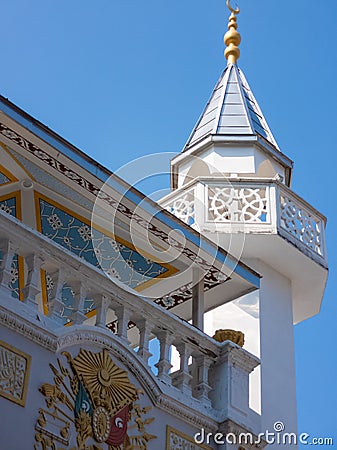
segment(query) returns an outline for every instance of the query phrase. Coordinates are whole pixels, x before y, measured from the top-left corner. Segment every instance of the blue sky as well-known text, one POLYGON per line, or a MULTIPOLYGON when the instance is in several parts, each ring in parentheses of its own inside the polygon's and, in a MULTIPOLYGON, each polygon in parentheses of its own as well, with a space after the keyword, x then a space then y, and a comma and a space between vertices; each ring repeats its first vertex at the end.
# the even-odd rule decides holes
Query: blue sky
MULTIPOLYGON (((136 157, 159 152, 177 152, 181 150, 211 91, 225 64, 222 38, 227 25, 228 14, 224 0, 146 0, 142 2, 133 0, 76 0, 40 1, 7 0, 2 3, 0 93, 56 131, 113 171, 136 157)), ((337 5, 335 1, 326 0, 321 8, 315 1, 301 0, 290 3, 262 0, 240 0, 241 12, 238 21, 242 38, 240 66, 243 70, 283 152, 295 161, 293 189, 329 217, 327 234, 330 265, 330 277, 320 315, 296 326, 296 351, 299 430, 316 436, 337 436, 337 367, 336 336, 337 304, 335 300, 337 285, 335 276, 337 239, 335 187, 337 161, 336 138, 337 68, 336 44, 337 36, 337 5)))

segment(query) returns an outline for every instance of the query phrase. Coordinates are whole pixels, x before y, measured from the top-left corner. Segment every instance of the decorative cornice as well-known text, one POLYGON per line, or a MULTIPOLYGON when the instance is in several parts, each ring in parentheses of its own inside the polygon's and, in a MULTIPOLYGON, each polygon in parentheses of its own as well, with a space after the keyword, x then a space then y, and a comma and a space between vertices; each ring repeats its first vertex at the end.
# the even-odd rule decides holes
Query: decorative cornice
POLYGON ((157 400, 155 406, 188 423, 192 425, 198 429, 204 428, 207 432, 215 432, 218 428, 218 422, 207 417, 201 414, 197 410, 190 408, 185 404, 181 404, 165 395, 161 395, 157 400))
MULTIPOLYGON (((209 431, 216 430, 218 425, 215 414, 213 418, 199 412, 201 405, 196 399, 188 399, 196 403, 195 408, 186 406, 186 403, 181 402, 172 397, 167 393, 162 392, 160 385, 149 368, 146 368, 133 350, 124 346, 118 337, 109 332, 97 327, 83 326, 72 327, 75 329, 61 328, 62 334, 54 332, 53 334, 40 328, 37 324, 30 323, 14 312, 6 310, 0 306, 0 323, 4 326, 16 332, 29 340, 54 353, 58 353, 63 350, 72 346, 87 344, 95 345, 106 348, 127 367, 129 368, 141 385, 155 406, 196 427, 203 427, 209 431)), ((182 398, 183 394, 179 392, 179 397, 182 398)), ((176 389, 172 387, 169 389, 176 389)))
MULTIPOLYGON (((258 443, 242 443, 242 444, 246 450, 250 450, 263 449, 267 446, 267 442, 261 439, 254 433, 250 430, 228 419, 223 422, 220 426, 218 431, 225 436, 232 434, 238 437, 241 435, 246 435, 248 432, 251 436, 253 442, 260 442, 258 443)), ((238 447, 241 448, 243 447, 238 447)))
POLYGON ((258 358, 231 341, 225 341, 221 350, 220 355, 215 364, 217 365, 222 364, 227 361, 233 365, 242 369, 246 372, 251 373, 260 363, 259 357, 258 358))
POLYGON ((6 310, 0 305, 0 323, 4 326, 19 334, 23 336, 29 340, 55 353, 57 346, 57 341, 56 336, 45 330, 40 328, 38 325, 28 321, 14 312, 6 310))
MULTIPOLYGON (((110 207, 117 211, 128 219, 131 219, 144 227, 144 218, 135 213, 135 211, 114 198, 106 192, 98 185, 93 183, 66 165, 62 163, 42 149, 4 124, 0 122, 0 134, 22 148, 29 153, 31 157, 37 158, 41 162, 52 168, 72 182, 84 189, 95 197, 99 196, 100 200, 110 207)), ((181 249, 184 255, 194 263, 197 255, 200 266, 207 271, 213 266, 193 251, 185 247, 181 249)), ((171 240, 167 233, 157 227, 152 223, 147 222, 148 230, 165 242, 172 245, 171 240)))
MULTIPOLYGON (((15 312, 7 310, 0 306, 0 323, 6 327, 55 354, 70 347, 77 345, 89 344, 108 349, 117 358, 131 371, 156 407, 197 428, 203 428, 211 432, 216 431, 223 418, 219 412, 211 408, 207 409, 198 400, 191 397, 186 397, 175 388, 166 386, 157 381, 154 375, 131 348, 125 347, 118 337, 102 328, 83 325, 70 328, 58 328, 51 332, 41 328, 40 324, 29 322, 15 312)), ((235 344, 229 342, 225 344, 235 346, 237 351, 247 353, 235 344)), ((20 307, 25 306, 19 303, 20 307)))
MULTIPOLYGON (((156 218, 170 227, 174 224, 178 228, 182 227, 187 238, 193 249, 186 245, 182 246, 181 243, 172 241, 167 230, 166 231, 154 223, 146 221, 132 209, 103 190, 101 183, 93 182, 83 176, 76 170, 58 160, 44 150, 9 127, 5 123, 0 123, 0 134, 6 139, 20 147, 34 159, 37 158, 43 165, 47 165, 65 177, 70 181, 99 199, 117 213, 123 215, 126 220, 132 220, 134 224, 139 224, 142 228, 146 223, 148 232, 165 243, 171 248, 175 247, 183 255, 193 263, 196 264, 206 273, 212 268, 222 276, 224 271, 223 266, 227 265, 227 259, 230 258, 227 252, 216 247, 214 243, 179 221, 174 220, 170 214, 164 210, 158 210, 159 214, 156 218), (212 247, 211 254, 213 259, 211 263, 201 255, 199 249, 204 246, 197 245, 197 250, 194 249, 194 243, 196 235, 200 239, 204 240, 207 245, 212 247), (222 267, 221 271, 215 267, 215 262, 222 267), (160 216, 165 217, 165 222, 158 217, 160 216)), ((243 264, 242 262, 238 262, 234 268, 229 264, 231 272, 233 270, 235 274, 251 282, 255 287, 259 287, 259 277, 257 273, 243 264)), ((129 186, 125 192, 123 190, 123 198, 128 198, 127 192, 131 192, 133 188, 129 186)), ((151 205, 151 212, 153 207, 158 208, 157 204, 148 199, 151 205)), ((208 285, 207 289, 217 286, 219 282, 208 285)), ((227 282, 231 278, 223 278, 220 283, 227 282)), ((135 195, 140 195, 142 199, 144 195, 135 190, 135 195)))
MULTIPOLYGON (((21 311, 13 311, 13 304, 7 308, 3 305, 0 306, 0 323, 20 335, 55 354, 73 346, 91 345, 100 348, 107 348, 111 353, 115 357, 125 365, 138 381, 154 405, 160 409, 197 428, 203 428, 211 432, 216 431, 224 418, 220 412, 204 405, 201 401, 190 396, 186 396, 174 387, 166 385, 157 380, 151 370, 142 360, 132 348, 126 346, 120 338, 104 328, 96 327, 89 325, 82 325, 69 327, 59 327, 51 320, 19 302, 16 302, 14 308, 21 311)), ((246 354, 247 352, 231 342, 223 344, 227 347, 233 346, 234 352, 245 353, 242 360, 235 354, 235 361, 249 364, 246 354)), ((7 302, 3 298, 3 304, 7 302)))

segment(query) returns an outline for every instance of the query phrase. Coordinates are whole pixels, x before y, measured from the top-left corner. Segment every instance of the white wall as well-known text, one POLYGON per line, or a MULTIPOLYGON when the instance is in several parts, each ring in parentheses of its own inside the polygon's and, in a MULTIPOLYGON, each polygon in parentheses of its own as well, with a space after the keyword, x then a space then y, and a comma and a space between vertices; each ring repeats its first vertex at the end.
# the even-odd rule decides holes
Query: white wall
POLYGON ((285 427, 285 432, 297 432, 296 384, 295 362, 294 355, 294 338, 292 308, 292 291, 290 281, 270 267, 260 261, 255 260, 248 262, 263 276, 259 293, 260 301, 260 324, 261 358, 262 414, 262 431, 268 430, 273 431, 274 424, 281 421, 285 427))
POLYGON ((261 164, 268 161, 271 167, 267 170, 268 173, 263 173, 262 176, 271 178, 277 173, 285 178, 285 170, 280 164, 270 157, 264 152, 253 146, 249 147, 217 146, 204 151, 197 156, 186 157, 188 159, 178 165, 178 187, 182 187, 186 183, 190 182, 192 178, 199 176, 224 175, 229 176, 232 174, 236 174, 240 176, 251 176, 258 175, 261 164), (203 168, 201 164, 206 164, 208 169, 203 168))

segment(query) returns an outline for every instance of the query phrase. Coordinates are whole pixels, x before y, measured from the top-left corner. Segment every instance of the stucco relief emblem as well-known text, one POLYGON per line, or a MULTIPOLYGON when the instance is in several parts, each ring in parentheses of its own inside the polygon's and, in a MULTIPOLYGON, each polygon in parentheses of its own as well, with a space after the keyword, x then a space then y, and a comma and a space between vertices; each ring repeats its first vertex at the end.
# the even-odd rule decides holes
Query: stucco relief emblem
POLYGON ((2 341, 0 341, 0 395, 22 406, 25 405, 30 368, 31 357, 17 349, 2 341))
POLYGON ((39 390, 44 395, 47 409, 40 408, 36 426, 35 445, 33 450, 64 450, 68 448, 72 450, 134 450, 138 449, 147 450, 147 443, 157 437, 146 432, 146 426, 153 422, 154 418, 143 418, 151 409, 151 407, 141 407, 139 403, 139 397, 142 393, 129 380, 127 372, 119 368, 112 360, 107 350, 96 353, 81 349, 78 355, 73 358, 68 352, 63 352, 64 362, 59 358, 56 366, 49 364, 53 375, 54 384, 44 383, 39 390))

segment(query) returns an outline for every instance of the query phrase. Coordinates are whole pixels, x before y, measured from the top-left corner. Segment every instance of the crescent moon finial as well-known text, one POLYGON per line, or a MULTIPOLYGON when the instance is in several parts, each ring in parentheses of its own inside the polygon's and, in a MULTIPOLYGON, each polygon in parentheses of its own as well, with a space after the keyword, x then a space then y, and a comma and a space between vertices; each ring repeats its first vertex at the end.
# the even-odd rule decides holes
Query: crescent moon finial
POLYGON ((240 51, 239 47, 241 40, 240 34, 237 30, 238 26, 237 21, 237 16, 241 9, 237 6, 236 10, 230 5, 230 0, 226 0, 226 4, 228 8, 232 13, 229 19, 228 27, 228 31, 226 33, 224 37, 224 41, 226 46, 225 52, 225 56, 229 64, 236 64, 240 56, 240 51))
POLYGON ((240 13, 240 9, 236 3, 236 9, 233 8, 230 3, 230 0, 226 0, 226 4, 228 8, 232 13, 236 15, 240 13))

